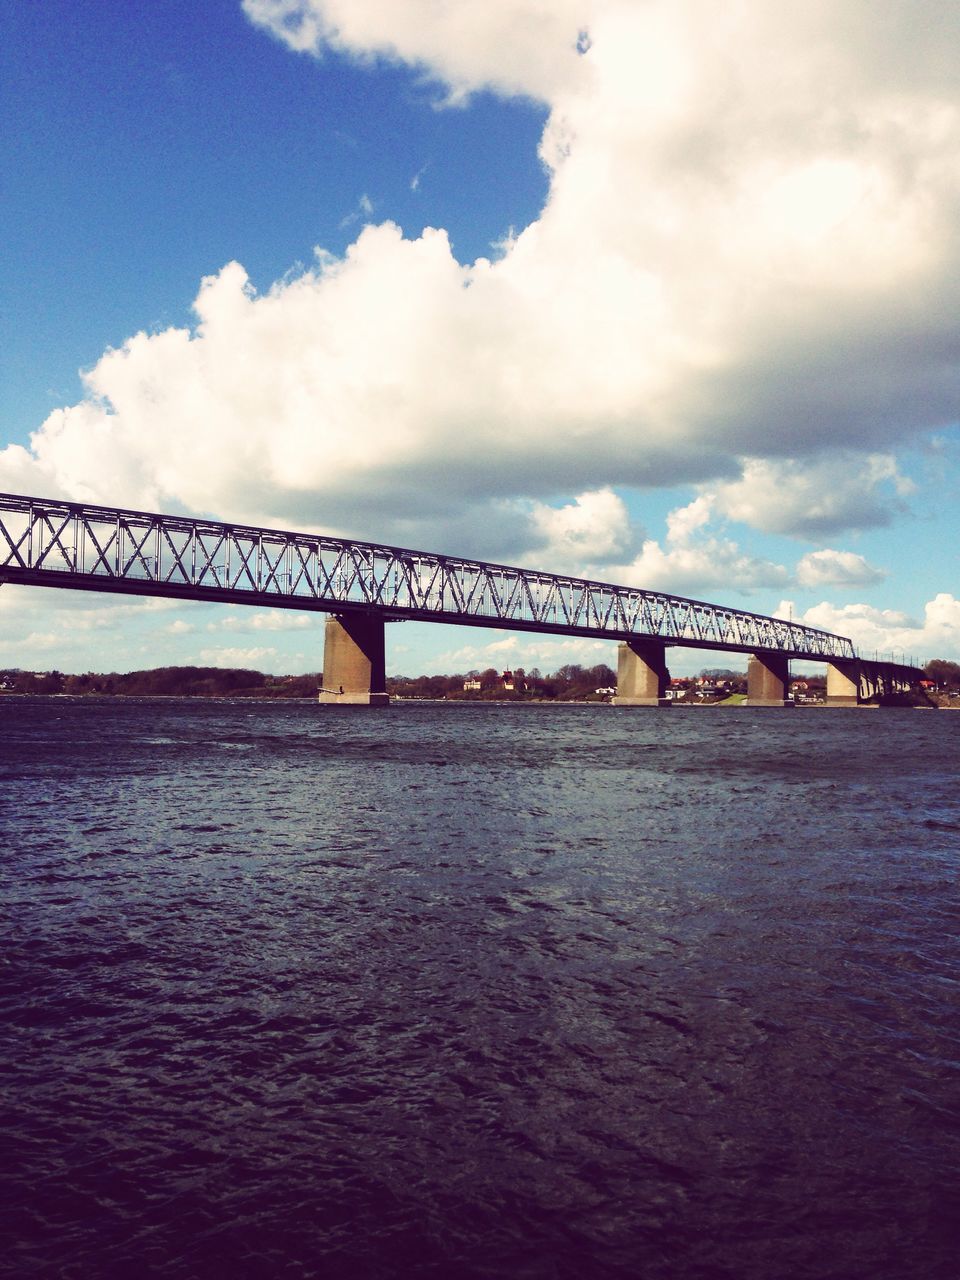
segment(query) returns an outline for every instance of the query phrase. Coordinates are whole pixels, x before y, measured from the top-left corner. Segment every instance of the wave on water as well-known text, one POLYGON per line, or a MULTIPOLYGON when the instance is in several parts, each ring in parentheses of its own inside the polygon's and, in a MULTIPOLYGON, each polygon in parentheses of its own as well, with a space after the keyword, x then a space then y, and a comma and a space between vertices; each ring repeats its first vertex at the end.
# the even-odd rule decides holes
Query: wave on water
POLYGON ((608 707, 484 708, 405 704, 386 714, 327 715, 315 704, 116 702, 18 700, 3 705, 0 1007, 5 1026, 0 1222, 7 1240, 0 1275, 15 1277, 351 1277, 703 1280, 954 1280, 958 1253, 957 950, 960 767, 954 716, 624 713, 608 707))

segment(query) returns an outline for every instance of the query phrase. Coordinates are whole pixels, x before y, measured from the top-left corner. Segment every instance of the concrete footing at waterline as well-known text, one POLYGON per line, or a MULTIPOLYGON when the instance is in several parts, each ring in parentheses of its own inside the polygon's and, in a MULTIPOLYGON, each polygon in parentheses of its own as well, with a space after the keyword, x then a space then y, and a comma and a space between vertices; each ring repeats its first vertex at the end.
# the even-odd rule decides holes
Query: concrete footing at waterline
POLYGON ((323 705, 382 707, 391 704, 386 689, 385 664, 385 625, 382 617, 359 614, 328 618, 325 627, 323 669, 323 687, 319 694, 319 703, 323 705))
MULTIPOLYGON (((324 637, 323 686, 317 699, 322 706, 389 707, 385 669, 385 618, 373 610, 340 614, 327 619, 324 637)), ((914 667, 855 658, 828 661, 825 707, 864 707, 917 705, 914 699, 923 697, 914 667)), ((666 641, 656 636, 636 636, 618 645, 617 688, 611 702, 620 707, 670 707, 670 675, 666 660, 666 641)), ((740 704, 749 708, 794 708, 790 694, 789 658, 780 653, 763 651, 749 654, 746 699, 740 704)))
POLYGON ((670 707, 671 703, 666 695, 670 679, 665 657, 665 643, 655 638, 639 638, 619 644, 618 651, 617 691, 612 701, 616 706, 670 707))
POLYGON ((748 662, 747 685, 747 697, 743 705, 749 707, 792 708, 795 703, 788 697, 789 689, 789 660, 780 654, 750 654, 748 662))
POLYGON ((832 707, 852 707, 876 705, 861 699, 861 680, 859 664, 855 662, 835 662, 827 664, 826 705, 832 707))
POLYGON ((900 707, 933 706, 924 690, 917 682, 911 669, 897 663, 857 658, 846 661, 834 661, 827 664, 826 705, 832 707, 883 708, 900 707))

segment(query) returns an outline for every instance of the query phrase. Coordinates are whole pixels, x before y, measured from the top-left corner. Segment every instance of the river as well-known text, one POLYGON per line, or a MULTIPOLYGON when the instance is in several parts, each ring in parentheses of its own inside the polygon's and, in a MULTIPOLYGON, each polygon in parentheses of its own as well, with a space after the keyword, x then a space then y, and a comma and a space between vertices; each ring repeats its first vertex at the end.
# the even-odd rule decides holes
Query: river
POLYGON ((955 1280, 960 1232, 960 888, 960 715, 933 711, 406 704, 375 712, 310 704, 5 697, 0 704, 3 1051, 0 1274, 13 1277, 327 1278, 745 1280, 955 1280))

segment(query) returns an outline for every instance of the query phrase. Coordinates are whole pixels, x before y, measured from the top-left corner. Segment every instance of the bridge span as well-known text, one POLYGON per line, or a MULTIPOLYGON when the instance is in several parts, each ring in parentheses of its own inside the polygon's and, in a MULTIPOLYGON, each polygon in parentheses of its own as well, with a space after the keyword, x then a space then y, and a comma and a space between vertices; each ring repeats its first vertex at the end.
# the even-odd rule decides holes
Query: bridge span
POLYGON ((0 494, 0 583, 326 612, 323 702, 374 705, 385 703, 385 623, 404 619, 606 639, 619 642, 617 704, 667 706, 667 647, 681 646, 748 654, 748 704, 786 706, 790 659, 827 663, 827 702, 858 706, 876 695, 909 689, 923 673, 909 664, 866 660, 857 655, 850 639, 795 622, 668 594, 492 563, 320 535, 20 495, 0 494))

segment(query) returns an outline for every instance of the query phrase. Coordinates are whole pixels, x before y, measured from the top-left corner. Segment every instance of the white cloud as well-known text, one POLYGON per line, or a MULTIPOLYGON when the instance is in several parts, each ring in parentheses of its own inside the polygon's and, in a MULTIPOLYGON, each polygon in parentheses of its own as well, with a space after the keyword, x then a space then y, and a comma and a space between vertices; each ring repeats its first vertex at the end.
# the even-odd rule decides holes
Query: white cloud
POLYGON ((24 669, 103 670, 129 669, 133 653, 131 636, 148 636, 154 653, 163 653, 170 637, 176 638, 197 629, 183 618, 165 623, 172 611, 195 617, 204 606, 187 602, 146 597, 133 599, 83 591, 48 590, 5 583, 0 589, 0 653, 5 663, 24 669))
POLYGON ((685 506, 671 511, 667 517, 667 541, 677 546, 688 546, 697 535, 709 522, 713 513, 713 499, 707 495, 702 495, 685 506))
POLYGON ((542 541, 532 554, 539 568, 554 565, 567 572, 574 572, 576 566, 601 564, 610 561, 628 549, 632 534, 629 516, 623 500, 609 488, 580 494, 573 502, 557 508, 540 503, 534 503, 530 517, 535 535, 542 541))
POLYGON ((279 631, 287 631, 304 629, 320 625, 325 620, 318 618, 317 614, 310 615, 291 611, 272 610, 264 613, 257 612, 253 614, 250 620, 250 627, 254 630, 279 631))
POLYGON ((747 591, 764 586, 784 586, 791 578, 785 566, 747 554, 733 541, 710 532, 707 528, 713 514, 713 500, 707 495, 701 495, 691 503, 670 513, 667 519, 666 546, 653 539, 645 540, 639 555, 630 564, 610 569, 611 580, 628 585, 687 594, 696 594, 713 590, 730 591, 747 591))
MULTIPOLYGON (((394 225, 366 226, 341 260, 319 251, 315 266, 257 296, 237 262, 204 280, 196 301, 197 328, 137 334, 86 374, 87 399, 53 413, 23 448, 0 452, 0 488, 306 525, 477 554, 503 541, 493 514, 518 501, 580 493, 565 516, 542 515, 540 529, 562 550, 596 534, 603 557, 614 551, 617 520, 583 515, 584 495, 634 485, 710 482, 718 512, 769 530, 817 537, 890 521, 903 497, 890 451, 919 432, 955 422, 960 385, 955 336, 960 320, 960 105, 960 9, 946 2, 888 0, 878 22, 874 0, 810 0, 799 8, 754 0, 724 7, 698 0, 498 0, 472 5, 420 0, 245 0, 247 14, 295 49, 402 61, 443 83, 454 100, 482 87, 536 97, 550 108, 540 152, 552 179, 542 216, 507 242, 496 260, 459 264, 442 229, 407 240, 394 225), (465 526, 478 534, 469 550, 455 540, 465 526)), ((646 584, 778 582, 783 571, 721 542, 710 548, 647 542, 634 568, 646 584)))
POLYGON ((23 636, 8 636, 0 637, 0 653, 12 662, 16 662, 17 668, 24 668, 25 664, 18 659, 23 652, 45 654, 64 645, 64 638, 61 633, 50 632, 46 633, 33 631, 23 636))
POLYGON ((960 660, 960 600, 948 593, 941 593, 925 605, 923 620, 914 619, 899 611, 879 609, 861 603, 838 606, 823 602, 810 608, 799 616, 786 601, 780 605, 777 616, 786 617, 790 611, 795 620, 852 638, 857 649, 867 658, 875 652, 888 655, 895 654, 923 662, 935 657, 960 660))
POLYGON ((208 624, 207 630, 211 631, 248 633, 254 631, 282 632, 300 630, 312 627, 322 627, 325 617, 316 613, 309 613, 275 609, 264 612, 253 612, 245 609, 239 613, 231 613, 217 619, 208 624))
POLYGON ((265 666, 277 672, 292 673, 317 670, 322 666, 322 631, 326 615, 248 609, 224 615, 223 606, 155 598, 131 598, 75 591, 49 590, 6 584, 0 587, 0 665, 28 670, 97 671, 126 671, 163 665, 204 663, 223 666, 265 666), (276 637, 275 643, 220 647, 214 638, 225 632, 276 637), (193 649, 190 637, 202 635, 207 647, 200 652, 193 649))
POLYGON ((368 195, 362 194, 359 198, 356 208, 349 214, 342 218, 339 224, 340 229, 344 229, 359 221, 368 221, 374 210, 374 204, 368 195))
POLYGON ((275 657, 277 653, 276 649, 271 647, 224 647, 222 648, 207 648, 200 651, 200 658, 205 665, 225 668, 241 668, 256 669, 266 659, 275 657))
POLYGON ((798 584, 807 588, 828 585, 848 586, 877 584, 888 576, 885 571, 870 565, 862 555, 847 551, 824 549, 806 555, 797 563, 796 576, 798 584))
POLYGON ((536 667, 545 673, 566 664, 593 666, 603 662, 616 667, 617 643, 607 640, 592 640, 581 638, 561 639, 549 636, 513 634, 487 644, 467 645, 437 655, 430 664, 433 671, 440 673, 464 672, 471 669, 504 668, 508 663, 511 668, 521 667, 528 671, 536 667))
POLYGON ((695 547, 662 548, 654 539, 644 543, 641 553, 619 576, 625 584, 682 594, 700 594, 713 591, 738 592, 785 584, 790 578, 785 568, 773 562, 743 554, 733 541, 715 539, 695 547))
POLYGON ((188 602, 148 597, 140 597, 132 600, 122 596, 66 590, 39 590, 33 587, 8 583, 0 586, 0 611, 4 618, 4 629, 33 627, 39 624, 53 625, 65 632, 85 632, 115 628, 128 621, 151 620, 156 615, 178 610, 189 612, 199 607, 188 602))
POLYGON ((595 6, 587 0, 485 0, 484 4, 439 3, 434 0, 242 0, 246 14, 296 51, 320 53, 326 48, 410 63, 448 86, 449 99, 459 101, 476 88, 489 87, 507 95, 520 94, 549 100, 563 84, 577 77, 577 41, 581 26, 595 6))
POLYGON ((895 459, 888 455, 871 454, 859 457, 846 450, 799 461, 749 459, 744 462, 741 479, 712 487, 717 509, 723 514, 764 531, 817 538, 844 530, 887 526, 903 509, 903 498, 914 490, 911 481, 900 475, 895 459))

